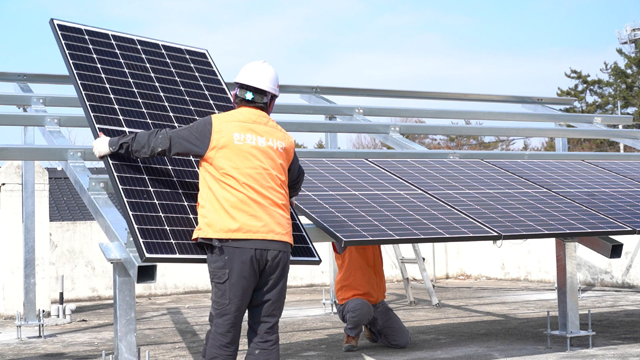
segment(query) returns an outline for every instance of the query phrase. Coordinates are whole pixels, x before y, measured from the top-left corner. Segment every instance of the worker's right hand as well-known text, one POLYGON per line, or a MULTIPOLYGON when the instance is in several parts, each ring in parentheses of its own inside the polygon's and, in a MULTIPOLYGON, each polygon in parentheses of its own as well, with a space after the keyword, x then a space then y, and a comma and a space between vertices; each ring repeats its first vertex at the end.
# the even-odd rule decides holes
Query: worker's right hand
POLYGON ((104 158, 103 157, 111 154, 111 151, 109 147, 109 142, 110 138, 101 134, 100 132, 100 136, 96 139, 94 141, 92 145, 93 145, 93 151, 96 157, 100 159, 104 158))

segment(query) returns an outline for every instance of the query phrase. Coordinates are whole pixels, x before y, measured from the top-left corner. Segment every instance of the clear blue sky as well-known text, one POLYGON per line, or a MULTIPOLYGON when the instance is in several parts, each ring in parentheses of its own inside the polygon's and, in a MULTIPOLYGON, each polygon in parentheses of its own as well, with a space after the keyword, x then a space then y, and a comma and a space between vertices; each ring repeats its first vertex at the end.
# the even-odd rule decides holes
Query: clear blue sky
MULTIPOLYGON (((50 17, 208 49, 225 79, 230 81, 245 63, 259 59, 267 60, 277 69, 282 84, 299 84, 521 95, 555 96, 557 87, 570 85, 562 74, 571 67, 596 74, 604 61, 618 60, 614 49, 618 46, 615 32, 640 17, 640 0, 560 1, 331 1, 207 1, 203 0, 161 1, 52 1, 0 0, 0 71, 47 73, 67 73, 48 23, 50 17)), ((339 103, 482 109, 502 109, 490 104, 460 104, 448 102, 382 101, 371 99, 336 99, 339 103)), ((0 127, 0 144, 20 143, 20 132, 0 127)), ((300 138, 310 146, 321 134, 300 138)), ((0 84, 0 92, 14 92, 10 84, 0 84)), ((281 102, 299 102, 297 98, 284 96, 281 102)), ((33 86, 36 90, 52 92, 51 88, 33 86)), ((69 93, 73 89, 53 89, 69 93)), ((5 106, 0 111, 16 111, 5 106)))

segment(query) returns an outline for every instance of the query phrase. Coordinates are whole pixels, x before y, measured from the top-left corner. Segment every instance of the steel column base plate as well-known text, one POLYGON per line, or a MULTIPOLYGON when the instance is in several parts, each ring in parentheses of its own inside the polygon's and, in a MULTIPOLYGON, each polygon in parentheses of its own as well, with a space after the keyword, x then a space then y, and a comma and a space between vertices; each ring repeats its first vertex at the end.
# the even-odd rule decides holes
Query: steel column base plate
POLYGON ((544 334, 546 334, 548 339, 548 348, 550 348, 550 337, 551 335, 563 337, 567 338, 567 351, 571 351, 571 344, 570 342, 572 338, 576 337, 589 336, 589 349, 593 348, 592 347, 592 336, 596 334, 596 332, 590 330, 588 331, 567 332, 563 332, 559 331, 545 331, 544 334))

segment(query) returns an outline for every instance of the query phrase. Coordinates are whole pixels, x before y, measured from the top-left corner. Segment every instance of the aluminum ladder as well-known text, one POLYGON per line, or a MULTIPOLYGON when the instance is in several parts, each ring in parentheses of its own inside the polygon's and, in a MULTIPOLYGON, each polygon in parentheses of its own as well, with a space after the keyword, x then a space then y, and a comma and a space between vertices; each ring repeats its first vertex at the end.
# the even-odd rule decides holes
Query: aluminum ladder
POLYGON ((407 269, 406 268, 406 264, 417 264, 422 275, 426 288, 431 300, 432 305, 437 308, 440 308, 440 303, 437 297, 433 286, 430 280, 430 278, 425 266, 424 259, 420 251, 418 244, 411 244, 414 254, 414 258, 403 257, 399 244, 393 244, 394 252, 400 269, 403 282, 408 301, 410 306, 415 306, 416 302, 412 292, 411 285, 407 269))

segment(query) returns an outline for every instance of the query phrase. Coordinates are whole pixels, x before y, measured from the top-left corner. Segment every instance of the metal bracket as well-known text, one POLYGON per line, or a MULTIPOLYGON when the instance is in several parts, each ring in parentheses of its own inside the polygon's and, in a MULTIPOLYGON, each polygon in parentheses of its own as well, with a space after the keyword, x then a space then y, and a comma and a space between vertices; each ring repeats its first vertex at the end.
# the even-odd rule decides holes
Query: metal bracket
POLYGON ((110 180, 108 176, 100 175, 89 176, 89 185, 88 189, 89 193, 98 193, 115 192, 111 184, 110 180))
POLYGON ((118 242, 109 242, 107 243, 99 243, 100 248, 107 261, 111 263, 118 262, 123 262, 123 259, 128 255, 124 253, 127 251, 122 244, 118 242))
POLYGON ((389 135, 396 136, 401 136, 400 131, 400 127, 398 126, 391 126, 390 128, 389 135))
POLYGON ((354 116, 364 116, 364 109, 360 107, 358 107, 354 109, 354 116))
POLYGON ((34 107, 38 107, 42 108, 45 107, 45 98, 43 97, 32 97, 31 100, 31 106, 34 107))
POLYGON ((577 242, 582 245, 592 250, 609 259, 616 259, 621 258, 622 253, 624 244, 610 237, 606 236, 602 236, 600 237, 581 237, 577 238, 577 242))
POLYGON ((450 159, 460 159, 460 154, 456 153, 451 153, 453 154, 449 154, 447 158, 450 159))
POLYGON ((79 161, 84 162, 83 155, 84 157, 84 151, 74 150, 70 150, 68 153, 68 161, 79 161))
POLYGON ((50 128, 59 128, 60 124, 60 118, 58 117, 46 117, 45 120, 45 127, 50 128))

